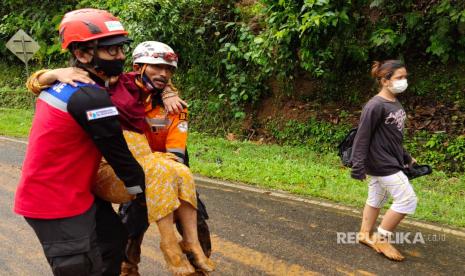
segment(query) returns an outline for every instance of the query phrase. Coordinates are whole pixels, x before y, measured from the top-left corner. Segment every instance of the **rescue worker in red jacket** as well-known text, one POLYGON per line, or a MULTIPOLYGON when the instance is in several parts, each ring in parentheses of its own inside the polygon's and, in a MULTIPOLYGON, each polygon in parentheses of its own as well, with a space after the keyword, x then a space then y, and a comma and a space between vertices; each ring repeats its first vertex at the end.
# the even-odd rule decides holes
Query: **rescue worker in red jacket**
POLYGON ((94 198, 91 189, 102 154, 125 185, 128 193, 140 197, 144 197, 145 181, 144 171, 129 150, 124 138, 118 116, 118 112, 105 88, 111 77, 121 74, 125 57, 122 46, 129 41, 127 33, 118 19, 106 11, 93 9, 82 9, 67 13, 63 18, 59 28, 62 48, 70 51, 77 66, 82 68, 89 73, 95 84, 78 83, 76 87, 63 83, 57 83, 41 92, 38 99, 20 182, 15 195, 14 211, 24 217, 38 237, 54 275, 119 275, 122 256, 127 234, 118 217, 109 203, 94 198))
MULTIPOLYGON (((188 165, 186 152, 187 128, 187 108, 177 114, 168 114, 167 102, 171 99, 175 99, 170 105, 173 110, 179 102, 183 104, 173 89, 166 90, 173 70, 177 65, 177 57, 169 46, 163 43, 150 41, 141 43, 134 52, 134 72, 120 75, 117 81, 109 90, 113 102, 120 112, 119 118, 123 126, 125 137, 131 150, 137 153, 135 158, 140 158, 146 174, 147 196, 152 209, 149 213, 152 222, 156 221, 162 235, 161 247, 170 269, 177 274, 190 271, 188 263, 175 261, 182 258, 180 248, 175 255, 177 240, 173 245, 172 241, 176 239, 172 226, 172 212, 178 208, 179 198, 197 208, 197 234, 192 232, 195 228, 195 212, 189 216, 191 224, 186 228, 180 216, 176 223, 181 234, 187 233, 183 245, 192 263, 200 269, 210 271, 214 266, 205 256, 209 257, 211 252, 210 234, 205 220, 209 218, 204 205, 191 189, 194 185, 192 175, 184 164, 188 165), (200 243, 201 248, 187 242, 196 240, 200 243), (138 57, 138 51, 148 55, 138 57), (163 79, 154 82, 150 79, 163 79), (172 191, 180 191, 179 195, 172 191), (170 158, 176 158, 177 163, 170 158)), ((129 231, 129 243, 127 247, 121 275, 138 275, 138 264, 140 260, 140 248, 144 232, 147 228, 147 208, 140 205, 137 200, 123 206, 121 213, 123 220, 129 231)), ((131 199, 118 183, 119 181, 104 161, 99 170, 93 192, 114 203, 122 203, 131 199)), ((28 81, 28 88, 36 94, 37 86, 50 84, 58 79, 72 83, 73 80, 89 81, 84 74, 71 68, 45 70, 34 73, 28 81)))

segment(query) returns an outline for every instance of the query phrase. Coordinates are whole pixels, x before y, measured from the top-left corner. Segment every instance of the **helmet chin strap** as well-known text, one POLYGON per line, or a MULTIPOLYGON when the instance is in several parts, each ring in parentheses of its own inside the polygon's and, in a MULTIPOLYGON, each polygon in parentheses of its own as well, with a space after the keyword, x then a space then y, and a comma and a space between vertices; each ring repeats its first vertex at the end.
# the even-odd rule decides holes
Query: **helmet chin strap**
POLYGON ((97 72, 96 67, 93 63, 93 58, 92 61, 89 63, 83 63, 77 60, 75 60, 73 65, 75 66, 91 72, 104 81, 105 85, 106 89, 107 88, 116 81, 112 80, 113 79, 109 77, 102 71, 98 71, 97 72))
POLYGON ((145 74, 146 69, 148 65, 147 64, 143 64, 141 69, 140 74, 136 79, 136 85, 144 92, 140 94, 142 95, 141 96, 145 106, 151 105, 152 95, 158 91, 155 87, 152 82, 145 74))
POLYGON ((107 78, 107 77, 103 71, 101 69, 100 71, 97 65, 96 66, 95 57, 96 57, 98 53, 97 52, 97 44, 96 42, 93 46, 92 55, 92 59, 89 64, 89 68, 92 68, 95 72, 97 76, 104 80, 107 78))
POLYGON ((148 65, 147 64, 143 64, 140 73, 140 78, 143 83, 145 88, 148 90, 152 90, 154 86, 153 87, 153 83, 150 80, 145 74, 145 72, 147 68, 148 65))
POLYGON ((110 81, 110 77, 107 76, 102 70, 98 70, 98 66, 95 64, 95 60, 94 58, 97 54, 97 47, 95 44, 92 49, 92 58, 89 63, 83 63, 76 59, 74 63, 75 66, 88 70, 97 76, 105 82, 105 87, 109 88, 110 81))

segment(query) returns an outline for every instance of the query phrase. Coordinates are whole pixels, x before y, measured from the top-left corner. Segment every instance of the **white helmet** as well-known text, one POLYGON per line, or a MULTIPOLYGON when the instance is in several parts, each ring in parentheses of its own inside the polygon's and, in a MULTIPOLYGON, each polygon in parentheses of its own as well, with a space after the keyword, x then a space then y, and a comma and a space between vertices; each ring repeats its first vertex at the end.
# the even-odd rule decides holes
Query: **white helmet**
POLYGON ((163 43, 155 41, 146 41, 137 45, 132 54, 133 64, 165 64, 170 65, 177 68, 178 58, 171 47, 163 43))

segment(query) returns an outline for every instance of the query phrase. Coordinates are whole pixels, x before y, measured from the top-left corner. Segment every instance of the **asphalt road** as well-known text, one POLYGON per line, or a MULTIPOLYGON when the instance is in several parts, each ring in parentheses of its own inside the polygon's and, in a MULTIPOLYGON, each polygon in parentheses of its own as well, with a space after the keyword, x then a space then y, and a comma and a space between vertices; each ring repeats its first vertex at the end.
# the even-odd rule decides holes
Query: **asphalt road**
MULTIPOLYGON (((351 212, 275 197, 268 192, 255 192, 198 181, 200 193, 207 206, 210 216, 209 224, 213 235, 213 259, 218 263, 218 270, 212 275, 465 275, 465 238, 401 224, 399 231, 412 233, 403 244, 396 245, 407 257, 406 261, 399 263, 388 260, 366 247, 355 243, 345 244, 337 244, 338 233, 356 232, 360 222, 359 215, 351 212), (415 244, 406 243, 419 235, 423 238, 424 243, 417 239, 415 244)), ((51 275, 39 243, 32 231, 23 218, 12 213, 13 197, 20 173, 22 160, 26 145, 0 139, 0 275, 51 275)), ((158 234, 155 226, 151 226, 143 245, 141 275, 169 275, 164 268, 164 262, 158 247, 158 234)))

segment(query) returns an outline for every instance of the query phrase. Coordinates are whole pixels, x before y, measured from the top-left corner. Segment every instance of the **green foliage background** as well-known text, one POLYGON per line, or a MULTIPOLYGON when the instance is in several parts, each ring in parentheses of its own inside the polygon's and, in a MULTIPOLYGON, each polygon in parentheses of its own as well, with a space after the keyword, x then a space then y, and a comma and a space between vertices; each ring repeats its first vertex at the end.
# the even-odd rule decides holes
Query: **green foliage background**
MULTIPOLYGON (((317 93, 302 100, 316 101, 322 104, 338 101, 350 106, 360 107, 374 89, 367 75, 371 61, 390 58, 399 58, 405 61, 411 74, 408 102, 413 102, 418 98, 448 104, 454 103, 463 108, 465 104, 465 71, 461 63, 465 62, 465 0, 410 0, 398 1, 376 0, 258 0, 254 1, 212 0, 80 0, 44 1, 4 0, 0 10, 0 59, 2 63, 2 95, 23 85, 23 78, 18 77, 18 70, 10 70, 10 65, 18 62, 3 45, 20 27, 33 36, 42 46, 34 62, 34 68, 62 66, 67 60, 58 43, 57 28, 64 13, 75 8, 92 7, 106 9, 120 17, 134 40, 133 47, 143 40, 159 40, 170 44, 179 54, 181 59, 176 81, 190 103, 190 111, 198 131, 221 133, 242 129, 242 120, 248 116, 247 112, 259 106, 260 100, 275 92, 270 87, 270 80, 278 80, 283 98, 292 97, 296 80, 303 76, 317 80, 320 86, 317 93)), ((465 155, 463 135, 450 137, 442 134, 426 133, 412 137, 409 146, 423 156, 423 160, 429 162, 448 162, 445 169, 463 170, 465 155)), ((312 121, 301 123, 291 121, 283 127, 268 126, 277 142, 288 143, 306 141, 307 146, 323 144, 322 150, 328 150, 349 126, 329 126, 323 122, 312 121)))
MULTIPOLYGON (((465 1, 451 0, 415 0, 395 1, 373 0, 299 0, 216 1, 206 0, 108 0, 46 1, 4 0, 0 10, 1 21, 0 26, 0 59, 8 61, 14 60, 3 45, 21 27, 39 41, 42 47, 36 61, 43 65, 64 61, 58 44, 57 27, 64 12, 75 8, 92 7, 107 9, 122 19, 136 43, 150 39, 161 40, 173 46, 181 54, 181 67, 184 74, 182 83, 191 91, 202 91, 194 98, 213 96, 222 99, 221 103, 233 109, 236 117, 244 116, 240 111, 243 104, 257 101, 266 90, 266 80, 275 75, 287 81, 302 72, 330 81, 338 78, 341 73, 366 72, 371 60, 402 57, 408 64, 427 59, 431 63, 453 63, 465 61, 465 1)), ((335 99, 345 97, 336 89, 330 96, 335 99)))

